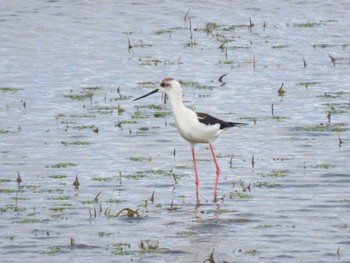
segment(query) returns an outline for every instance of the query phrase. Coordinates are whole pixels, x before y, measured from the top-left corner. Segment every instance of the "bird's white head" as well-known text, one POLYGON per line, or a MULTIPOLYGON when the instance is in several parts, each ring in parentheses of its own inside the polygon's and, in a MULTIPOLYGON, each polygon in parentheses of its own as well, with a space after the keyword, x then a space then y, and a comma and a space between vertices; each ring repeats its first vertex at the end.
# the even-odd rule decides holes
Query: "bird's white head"
POLYGON ((161 92, 166 94, 171 101, 174 100, 182 100, 182 90, 181 86, 179 82, 169 77, 163 79, 159 85, 156 89, 144 95, 133 100, 134 101, 141 99, 157 92, 161 92))
POLYGON ((182 97, 182 90, 181 86, 179 82, 173 79, 168 77, 168 78, 163 79, 158 88, 159 92, 163 92, 164 93, 168 96, 170 100, 173 98, 177 98, 181 99, 182 97))

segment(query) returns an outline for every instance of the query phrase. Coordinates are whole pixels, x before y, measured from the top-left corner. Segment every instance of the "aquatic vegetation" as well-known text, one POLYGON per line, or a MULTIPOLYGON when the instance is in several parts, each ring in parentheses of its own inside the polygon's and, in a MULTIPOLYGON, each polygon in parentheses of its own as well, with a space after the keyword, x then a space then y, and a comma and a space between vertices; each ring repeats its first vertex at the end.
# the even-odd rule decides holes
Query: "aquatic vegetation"
POLYGON ((91 144, 90 142, 82 141, 77 141, 71 142, 61 141, 61 145, 62 144, 66 146, 73 146, 71 145, 76 146, 87 145, 91 144))
POLYGON ((320 123, 320 124, 313 126, 301 126, 293 128, 297 131, 310 132, 342 132, 347 131, 347 124, 343 123, 329 123, 323 124, 325 123, 320 123))
POLYGON ((304 81, 306 82, 302 82, 296 83, 296 85, 301 86, 305 86, 307 88, 314 85, 321 84, 321 82, 315 81, 304 81))
POLYGON ((132 245, 129 243, 123 242, 119 242, 112 244, 112 253, 115 255, 123 256, 124 255, 145 254, 156 254, 165 252, 169 251, 169 249, 160 247, 159 245, 159 241, 157 240, 146 239, 144 240, 140 240, 140 242, 137 247, 139 248, 135 249, 132 249, 132 245))
POLYGON ((213 31, 221 27, 223 27, 217 23, 211 22, 210 22, 206 24, 203 30, 205 33, 209 34, 213 33, 213 31))
POLYGON ((156 118, 166 117, 166 116, 171 114, 171 112, 169 111, 160 111, 156 112, 152 115, 156 118))
POLYGON ((8 212, 12 212, 10 211, 17 212, 22 212, 26 210, 27 209, 23 207, 19 207, 15 205, 9 204, 7 205, 3 206, 5 207, 0 207, 0 211, 1 213, 8 212))
POLYGON ((98 182, 105 181, 110 181, 116 179, 115 177, 94 177, 90 180, 96 181, 100 181, 98 182))
POLYGON ((315 168, 328 169, 336 167, 335 166, 335 165, 327 163, 323 163, 323 164, 316 165, 315 168))
POLYGON ((137 172, 134 174, 132 174, 124 176, 124 178, 129 179, 135 179, 137 180, 143 178, 147 176, 145 173, 141 172, 137 172))
POLYGON ((151 161, 151 158, 149 157, 144 157, 135 156, 127 158, 131 161, 141 162, 145 161, 149 161, 147 162, 151 161))
POLYGON ((71 127, 73 129, 79 130, 90 129, 94 129, 98 128, 94 125, 80 125, 71 127))
POLYGON ((247 24, 234 24, 236 25, 231 25, 223 27, 223 29, 221 30, 226 31, 231 31, 241 28, 247 28, 250 26, 247 24))
POLYGON ((11 133, 11 131, 3 129, 0 129, 0 134, 6 134, 11 133))
POLYGON ((279 44, 281 45, 275 45, 271 47, 274 49, 282 49, 287 48, 290 46, 283 44, 279 44))
POLYGON ((140 217, 139 209, 133 210, 129 208, 125 208, 121 209, 115 216, 112 217, 117 217, 124 214, 125 216, 130 217, 140 217))
POLYGON ((230 192, 229 197, 231 199, 251 199, 254 197, 251 195, 243 192, 237 191, 232 191, 234 192, 230 192))
POLYGON ((282 225, 276 224, 262 224, 264 225, 260 225, 256 226, 256 228, 261 229, 265 229, 279 227, 283 227, 282 225))
POLYGON ((50 249, 44 251, 40 251, 40 254, 53 255, 55 255, 59 253, 63 250, 63 248, 59 246, 53 246, 55 247, 51 247, 50 249))
POLYGON ((154 45, 147 43, 145 43, 144 40, 140 39, 138 40, 133 42, 133 43, 132 47, 129 41, 129 46, 131 46, 131 48, 140 48, 151 47, 154 45))
POLYGON ((185 236, 189 236, 196 235, 196 232, 192 231, 179 231, 181 232, 177 232, 176 235, 185 236))
MULTIPOLYGON (((348 95, 350 94, 350 92, 346 91, 337 91, 333 92, 325 92, 323 96, 327 98, 339 98, 343 96, 348 95)), ((348 105, 350 106, 349 103, 348 105)))
POLYGON ((11 182, 11 180, 9 179, 4 179, 0 178, 0 184, 3 183, 11 182))
POLYGON ((94 94, 94 90, 87 90, 84 92, 79 93, 81 94, 67 94, 63 95, 64 97, 69 98, 73 100, 85 100, 87 99, 92 100, 92 98, 94 94))
POLYGON ((254 256, 258 254, 258 251, 255 249, 251 249, 243 251, 242 250, 243 253, 249 255, 254 256))
POLYGON ((254 183, 253 182, 253 186, 255 186, 261 188, 278 188, 282 187, 282 184, 270 182, 262 182, 258 181, 254 183))
MULTIPOLYGON (((349 102, 346 102, 342 103, 329 103, 323 104, 329 108, 329 113, 334 114, 340 114, 350 112, 350 104, 349 102)), ((335 94, 334 96, 336 96, 335 94)))
POLYGON ((140 88, 153 88, 157 85, 159 84, 156 82, 148 81, 144 81, 142 82, 141 82, 136 83, 142 87, 140 88))
POLYGON ((274 116, 273 114, 272 119, 278 122, 281 122, 287 119, 291 119, 288 117, 281 116, 275 115, 274 116))
POLYGON ((97 232, 98 236, 102 238, 103 237, 108 237, 114 234, 115 233, 109 232, 98 232, 98 234, 97 232))
POLYGON ((44 221, 46 221, 41 219, 35 218, 25 218, 17 220, 16 220, 11 223, 14 224, 30 224, 39 223, 44 221))
POLYGON ((142 119, 147 118, 147 114, 146 114, 143 112, 138 108, 137 109, 133 114, 131 117, 133 119, 142 119))
POLYGON ((96 109, 99 114, 113 114, 115 110, 119 114, 123 113, 126 110, 119 105, 115 106, 107 106, 109 105, 103 106, 98 105, 94 107, 95 111, 96 109))
POLYGON ((161 110, 163 108, 162 105, 156 104, 145 104, 147 105, 143 105, 139 106, 139 108, 143 108, 152 109, 161 110))
POLYGON ((147 58, 139 58, 139 65, 142 66, 156 66, 161 63, 162 63, 162 61, 157 59, 147 58))
POLYGON ((324 43, 322 44, 313 44, 312 47, 315 48, 324 48, 333 47, 337 45, 335 44, 328 44, 324 43))
POLYGON ((70 200, 72 198, 69 196, 59 196, 55 197, 51 197, 47 199, 54 200, 58 200, 62 201, 66 200, 70 200))
POLYGON ((15 92, 23 89, 20 88, 6 87, 0 87, 0 92, 15 92))
POLYGON ((159 133, 155 130, 157 130, 161 127, 140 127, 135 133, 135 134, 140 135, 152 134, 156 134, 159 133))
POLYGON ((273 177, 283 177, 287 175, 289 172, 290 174, 290 170, 286 169, 281 169, 279 170, 274 170, 270 171, 267 175, 266 173, 266 176, 273 177))
POLYGON ((197 82, 193 81, 181 81, 180 79, 179 83, 183 86, 188 87, 192 87, 198 89, 210 90, 214 88, 213 86, 205 85, 203 85, 197 82))
POLYGON ((170 34, 176 31, 188 29, 189 28, 178 26, 176 27, 172 27, 168 29, 164 29, 155 31, 154 34, 157 35, 170 34))
POLYGON ((112 199, 112 198, 108 200, 108 203, 120 204, 126 202, 126 200, 116 199, 112 199))
POLYGON ((0 189, 0 194, 3 193, 7 193, 7 194, 11 193, 18 192, 18 189, 14 189, 4 188, 5 189, 0 189))
POLYGON ((49 176, 49 178, 58 179, 63 179, 69 177, 65 175, 57 174, 59 175, 53 175, 49 176))
POLYGON ((317 22, 308 22, 306 23, 294 23, 293 26, 295 27, 306 28, 310 28, 322 25, 325 23, 317 22))
POLYGON ((56 212, 62 212, 67 209, 70 208, 72 208, 72 205, 70 204, 59 204, 61 205, 51 207, 50 210, 56 212))
POLYGON ((294 157, 276 157, 278 158, 273 158, 274 161, 283 162, 283 161, 287 161, 295 159, 294 157))
POLYGON ((131 245, 129 243, 125 243, 120 242, 116 243, 113 243, 112 246, 113 249, 112 252, 114 255, 129 255, 137 253, 134 251, 130 251, 131 245))

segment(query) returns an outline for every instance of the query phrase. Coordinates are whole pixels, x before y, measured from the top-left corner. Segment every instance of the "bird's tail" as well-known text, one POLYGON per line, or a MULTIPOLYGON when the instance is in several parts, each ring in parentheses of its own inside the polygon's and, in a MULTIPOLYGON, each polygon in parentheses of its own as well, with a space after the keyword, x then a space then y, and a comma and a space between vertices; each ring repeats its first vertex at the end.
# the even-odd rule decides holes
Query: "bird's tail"
POLYGON ((246 123, 240 123, 232 122, 228 122, 229 126, 228 124, 228 127, 240 126, 244 126, 249 124, 246 123))

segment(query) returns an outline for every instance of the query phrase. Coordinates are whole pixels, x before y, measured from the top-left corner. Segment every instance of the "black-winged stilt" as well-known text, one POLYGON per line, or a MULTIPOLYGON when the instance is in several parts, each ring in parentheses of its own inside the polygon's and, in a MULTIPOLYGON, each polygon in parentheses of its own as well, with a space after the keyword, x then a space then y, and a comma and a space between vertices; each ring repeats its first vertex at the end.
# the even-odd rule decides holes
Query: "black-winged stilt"
POLYGON ((216 200, 217 192, 217 188, 220 171, 213 148, 212 143, 222 132, 228 128, 240 125, 246 125, 245 123, 227 122, 216 118, 208 114, 200 112, 195 112, 184 106, 182 99, 182 89, 180 83, 170 77, 164 79, 156 89, 144 95, 133 100, 134 101, 141 99, 157 92, 165 93, 171 102, 172 109, 175 119, 176 126, 181 136, 191 144, 195 176, 196 192, 196 196, 197 204, 199 204, 198 191, 199 182, 194 147, 198 143, 209 143, 211 151, 216 168, 216 179, 214 189, 214 200, 216 200))

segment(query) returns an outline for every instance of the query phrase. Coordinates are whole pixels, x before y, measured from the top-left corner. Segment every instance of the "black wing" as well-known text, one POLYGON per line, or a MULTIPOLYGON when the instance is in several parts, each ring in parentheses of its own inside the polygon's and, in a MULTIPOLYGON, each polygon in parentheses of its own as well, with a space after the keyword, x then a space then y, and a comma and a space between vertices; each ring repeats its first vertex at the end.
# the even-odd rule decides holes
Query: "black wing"
POLYGON ((244 123, 227 122, 214 117, 208 114, 200 112, 196 112, 197 116, 199 122, 207 125, 211 125, 220 124, 220 129, 223 129, 240 125, 248 125, 244 123))

